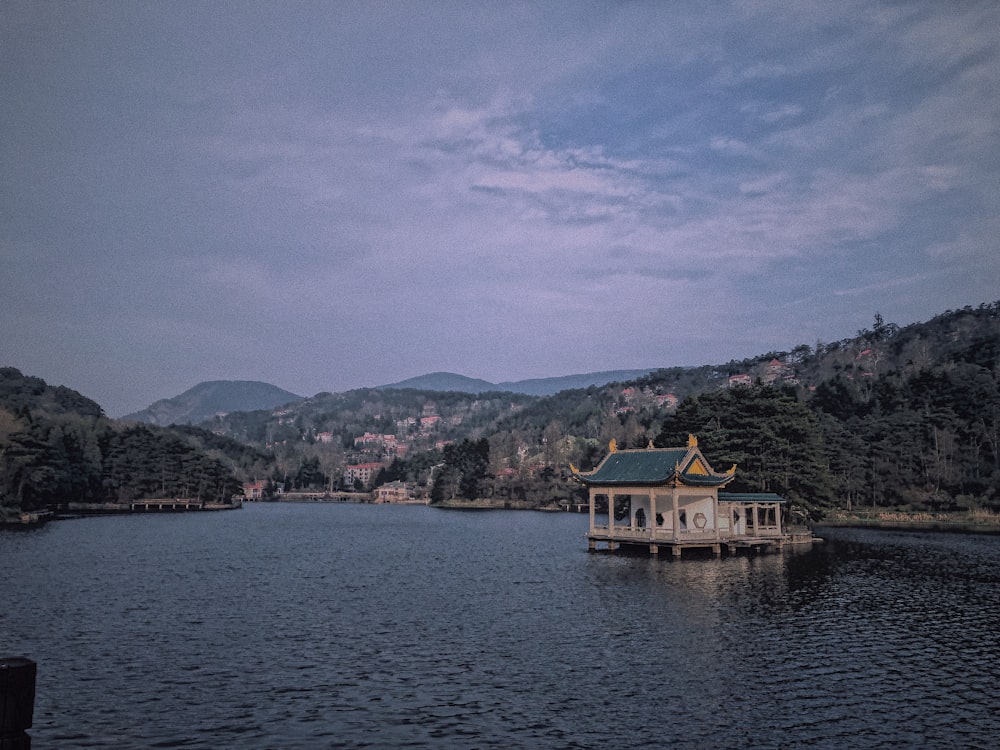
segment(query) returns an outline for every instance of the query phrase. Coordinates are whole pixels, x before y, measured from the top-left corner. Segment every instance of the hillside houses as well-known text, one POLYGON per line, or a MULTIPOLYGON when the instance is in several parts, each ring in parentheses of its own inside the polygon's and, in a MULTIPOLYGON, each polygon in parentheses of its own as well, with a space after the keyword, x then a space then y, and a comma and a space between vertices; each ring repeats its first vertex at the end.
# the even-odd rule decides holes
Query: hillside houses
POLYGON ((662 410, 668 411, 676 408, 680 400, 673 392, 661 393, 649 387, 642 388, 628 387, 621 390, 619 396, 617 404, 614 409, 615 415, 624 415, 645 410, 649 411, 662 410))
POLYGON ((795 379, 795 368, 775 358, 770 360, 763 368, 763 372, 761 376, 761 382, 765 384, 772 384, 778 382, 798 382, 795 379))
MULTIPOLYGON (((245 477, 266 478, 269 486, 284 482, 290 491, 335 491, 401 479, 428 493, 448 468, 455 477, 447 492, 518 502, 536 491, 539 504, 580 488, 560 479, 561 467, 573 462, 586 468, 595 467, 610 439, 628 450, 639 449, 682 423, 685 435, 711 425, 710 440, 730 440, 737 448, 711 446, 717 456, 728 456, 727 450, 756 459, 760 452, 741 445, 735 419, 714 419, 708 410, 758 408, 780 422, 793 400, 819 417, 815 423, 798 414, 788 423, 822 436, 826 445, 823 461, 804 462, 804 468, 822 475, 816 485, 831 495, 800 493, 809 503, 831 503, 833 495, 847 502, 944 504, 948 498, 988 497, 995 506, 999 496, 993 466, 996 413, 979 407, 995 394, 1000 303, 988 311, 970 311, 904 329, 892 336, 863 331, 856 337, 702 367, 670 367, 652 371, 634 380, 563 391, 543 398, 511 393, 424 392, 413 389, 365 389, 339 394, 325 393, 276 410, 232 414, 212 421, 212 433, 231 437, 271 455, 241 454, 236 460, 245 477), (461 476, 474 470, 482 474, 459 490, 461 476), (464 443, 487 443, 471 452, 464 443), (887 416, 899 413, 901 429, 887 416), (904 477, 894 484, 885 476, 904 477)), ((743 463, 739 480, 756 475, 753 463, 743 463)), ((774 430, 774 440, 786 441, 784 428, 774 430)), ((683 440, 671 432, 668 440, 679 445, 683 440)))
POLYGON ((395 435, 389 434, 377 434, 366 432, 361 436, 354 438, 354 448, 365 451, 376 450, 390 456, 400 457, 405 455, 409 443, 399 441, 395 435))
POLYGON ((777 384, 798 384, 795 367, 776 358, 767 361, 756 366, 750 372, 733 374, 728 377, 726 384, 728 388, 739 387, 750 387, 756 382, 766 385, 777 384))

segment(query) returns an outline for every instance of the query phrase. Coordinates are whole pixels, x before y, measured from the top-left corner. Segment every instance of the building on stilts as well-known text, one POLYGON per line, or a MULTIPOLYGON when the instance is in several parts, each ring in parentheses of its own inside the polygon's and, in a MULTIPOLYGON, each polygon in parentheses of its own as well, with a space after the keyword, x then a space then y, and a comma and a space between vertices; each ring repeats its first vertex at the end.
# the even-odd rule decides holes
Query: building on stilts
POLYGON ((720 556, 724 547, 731 554, 742 548, 760 549, 783 546, 800 540, 783 528, 782 513, 784 499, 773 493, 734 493, 722 491, 735 478, 736 465, 723 472, 715 471, 701 452, 695 436, 690 436, 685 447, 618 450, 613 440, 608 453, 593 471, 584 472, 570 466, 574 477, 588 487, 590 524, 587 536, 589 550, 597 550, 601 544, 611 551, 623 546, 646 546, 652 555, 667 549, 676 557, 685 549, 706 548, 720 556), (606 522, 597 508, 608 509, 606 522))

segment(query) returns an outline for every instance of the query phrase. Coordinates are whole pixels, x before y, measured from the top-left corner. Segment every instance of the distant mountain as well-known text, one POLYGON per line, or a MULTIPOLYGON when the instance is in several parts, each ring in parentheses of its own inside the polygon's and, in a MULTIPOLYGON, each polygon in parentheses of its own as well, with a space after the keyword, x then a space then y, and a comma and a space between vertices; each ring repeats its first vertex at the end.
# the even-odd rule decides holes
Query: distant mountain
POLYGON ((241 491, 241 485, 273 460, 270 455, 225 437, 194 427, 172 428, 140 423, 121 425, 105 417, 99 404, 64 386, 50 386, 41 378, 26 376, 13 367, 0 367, 0 525, 21 519, 18 513, 68 503, 127 504, 140 498, 189 498, 209 502, 227 502, 241 491))
POLYGON ((472 378, 454 373, 444 372, 436 372, 410 378, 399 382, 375 387, 379 390, 398 389, 409 389, 429 391, 442 391, 473 394, 491 391, 503 390, 495 384, 485 380, 472 378))
POLYGON ((582 389, 594 386, 601 386, 614 382, 625 382, 644 377, 656 369, 616 370, 547 378, 531 379, 501 383, 497 385, 497 390, 507 390, 528 395, 547 396, 569 389, 582 389))
POLYGON ((653 369, 605 371, 556 377, 529 379, 496 383, 447 372, 438 372, 419 376, 395 383, 376 387, 381 390, 394 389, 410 389, 430 391, 446 391, 464 393, 478 393, 504 391, 536 396, 550 396, 564 390, 586 388, 592 386, 600 386, 613 382, 621 382, 638 379, 654 371, 653 369))
POLYGON ((210 381, 201 383, 173 398, 157 401, 145 409, 122 417, 122 421, 142 422, 159 425, 180 424, 198 424, 212 418, 221 413, 264 410, 301 400, 302 397, 267 383, 255 381, 210 381))

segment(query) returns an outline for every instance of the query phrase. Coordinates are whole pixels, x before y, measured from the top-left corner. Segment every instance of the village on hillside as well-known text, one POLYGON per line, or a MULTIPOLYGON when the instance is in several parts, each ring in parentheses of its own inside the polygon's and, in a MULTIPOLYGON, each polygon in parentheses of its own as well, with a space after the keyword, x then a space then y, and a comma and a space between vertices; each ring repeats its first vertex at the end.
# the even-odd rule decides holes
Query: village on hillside
MULTIPOLYGON (((429 502, 429 486, 396 479, 380 483, 378 476, 397 459, 404 459, 416 451, 441 450, 455 441, 442 436, 448 428, 458 428, 464 420, 460 414, 442 419, 433 400, 422 405, 420 414, 395 418, 395 433, 379 433, 368 431, 354 437, 350 446, 342 454, 342 464, 338 467, 329 462, 323 468, 329 483, 322 489, 290 488, 285 483, 271 480, 255 480, 243 484, 246 500, 316 501, 321 500, 413 504, 429 502)), ((607 415, 622 420, 640 413, 670 413, 678 406, 680 399, 676 393, 649 386, 626 386, 619 389, 607 415)), ((747 371, 725 376, 721 373, 714 373, 719 388, 735 388, 754 384, 798 384, 795 367, 776 358, 747 371)), ((492 467, 494 477, 536 476, 553 465, 542 452, 533 454, 531 445, 517 445, 517 461, 505 460, 506 465, 492 467)), ((340 436, 325 430, 311 433, 306 439, 320 448, 333 446, 340 436)), ((272 411, 279 425, 294 419, 290 409, 272 411)), ((263 446, 269 450, 280 449, 280 444, 268 443, 263 446)), ((859 361, 867 359, 870 350, 859 354, 859 361)), ((379 421, 382 415, 374 414, 373 421, 379 421)), ((512 412, 521 408, 512 406, 512 412)))
POLYGON ((384 503, 485 504, 491 507, 557 508, 579 506, 584 496, 569 467, 589 471, 603 460, 612 441, 625 450, 678 445, 690 434, 700 435, 712 460, 739 464, 734 491, 774 491, 818 517, 834 512, 901 510, 923 513, 1000 509, 997 458, 999 302, 944 313, 929 321, 900 328, 876 316, 875 326, 847 339, 715 365, 662 368, 628 381, 564 390, 542 397, 511 391, 470 392, 387 387, 318 394, 277 407, 220 413, 196 424, 174 423, 166 427, 105 417, 98 403, 12 368, 0 368, 0 493, 11 512, 33 512, 73 503, 122 507, 166 501, 231 507, 236 500, 347 500, 384 503))

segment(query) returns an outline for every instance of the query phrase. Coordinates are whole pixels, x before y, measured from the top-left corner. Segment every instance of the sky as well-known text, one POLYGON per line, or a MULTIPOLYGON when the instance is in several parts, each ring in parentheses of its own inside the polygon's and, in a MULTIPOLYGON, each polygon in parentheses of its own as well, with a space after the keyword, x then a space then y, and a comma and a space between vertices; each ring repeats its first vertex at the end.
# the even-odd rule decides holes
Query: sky
POLYGON ((606 370, 712 364, 851 337, 875 318, 902 325, 1000 298, 1000 3, 967 1, 553 2, 193 2, 3 0, 0 20, 0 364, 73 388, 118 417, 211 379, 262 380, 302 395, 384 384, 444 370, 495 382, 606 370))

